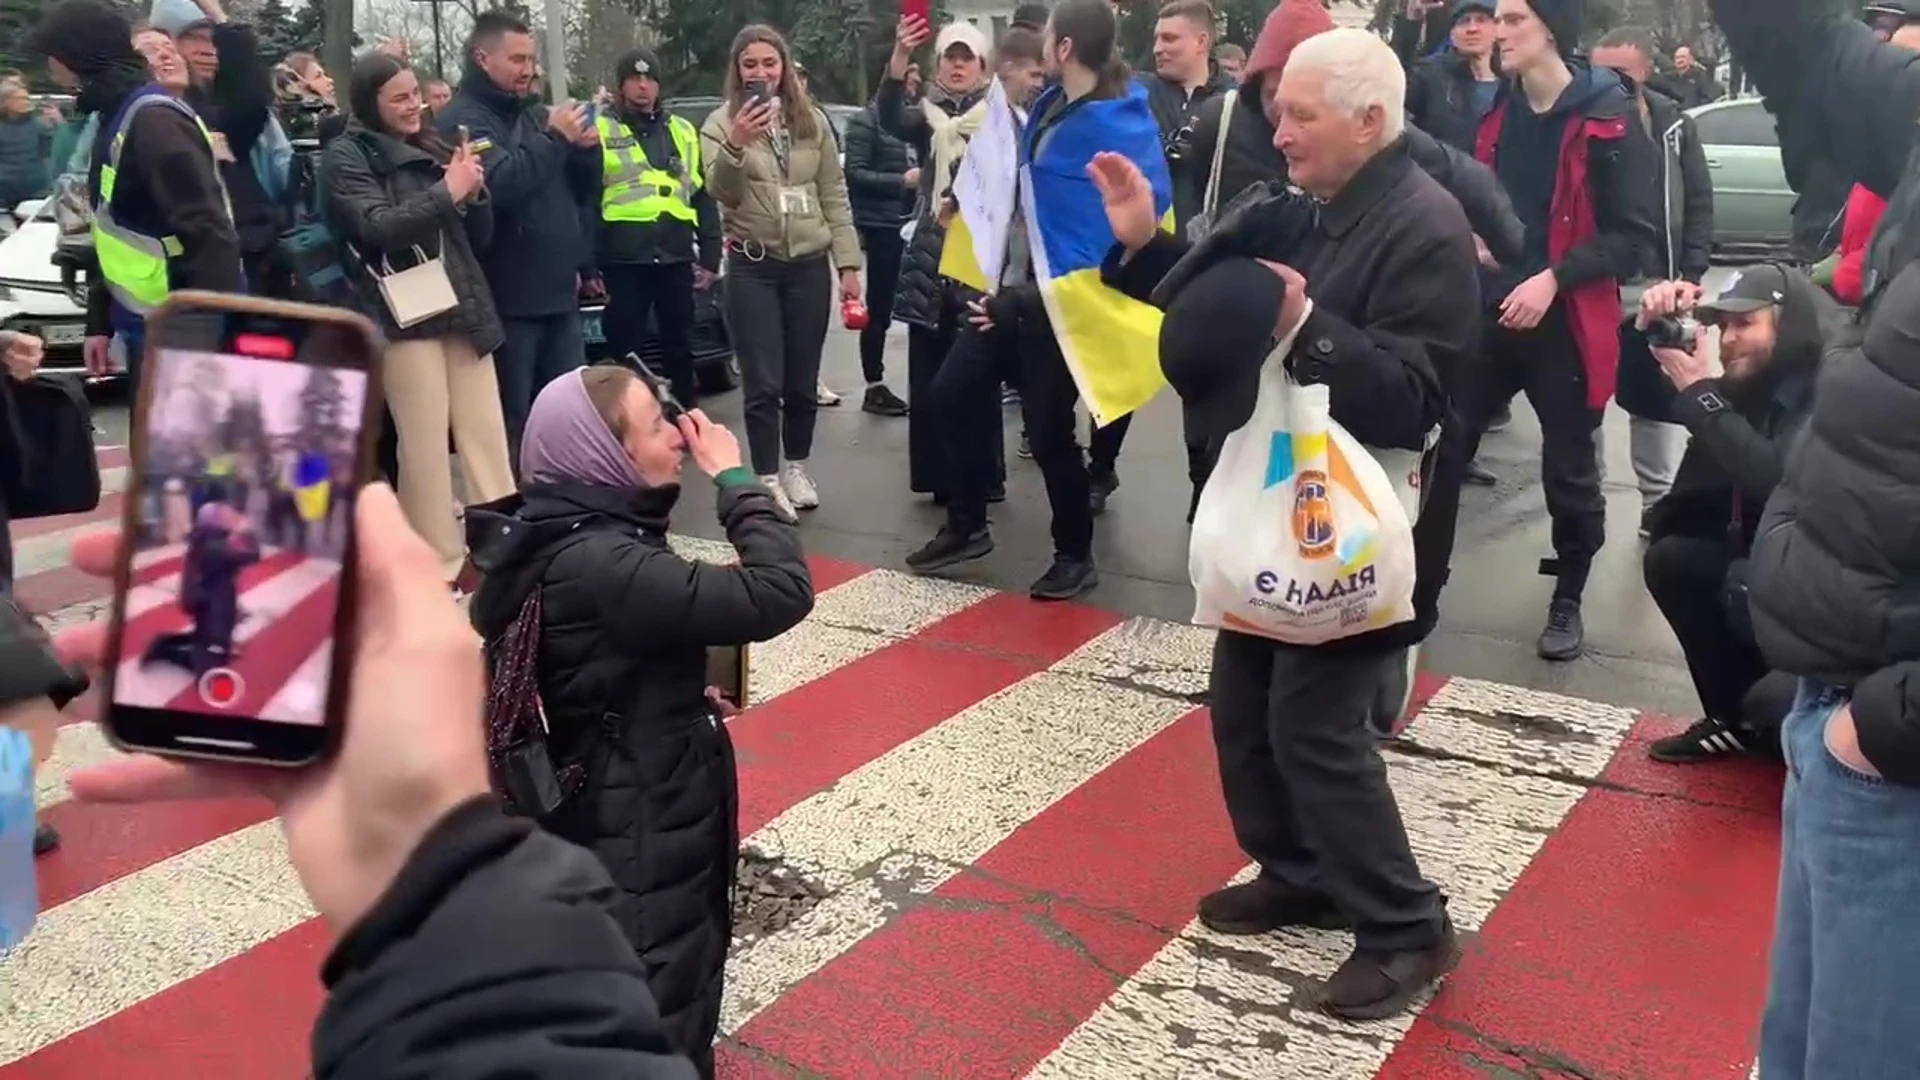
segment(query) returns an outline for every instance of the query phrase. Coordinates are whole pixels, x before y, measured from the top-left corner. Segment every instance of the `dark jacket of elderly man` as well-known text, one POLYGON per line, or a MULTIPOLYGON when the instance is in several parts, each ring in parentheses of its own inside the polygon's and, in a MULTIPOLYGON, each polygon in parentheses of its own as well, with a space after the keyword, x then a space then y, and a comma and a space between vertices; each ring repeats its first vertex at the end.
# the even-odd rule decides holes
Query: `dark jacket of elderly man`
MULTIPOLYGON (((1450 415, 1448 389, 1479 348, 1481 310, 1472 230, 1458 202, 1412 160, 1402 136, 1388 141, 1321 202, 1275 183, 1234 200, 1211 235, 1193 248, 1159 235, 1128 257, 1117 250, 1105 268, 1110 284, 1165 308, 1160 360, 1187 411, 1188 426, 1216 443, 1248 422, 1287 290, 1283 279, 1256 259, 1280 262, 1299 271, 1312 304, 1284 361, 1295 381, 1328 386, 1333 417, 1358 441, 1375 447, 1420 450, 1450 415)), ((1309 649, 1223 629, 1216 640, 1211 681, 1211 712, 1225 798, 1239 844, 1263 868, 1259 877, 1202 898, 1199 917, 1218 932, 1256 934, 1289 925, 1352 926, 1357 949, 1327 983, 1322 1007, 1355 1021, 1397 1013, 1456 962, 1458 949, 1442 896, 1416 864, 1369 725, 1383 688, 1404 680, 1410 647, 1430 629, 1450 550, 1460 468, 1428 461, 1427 507, 1416 525, 1418 619, 1309 649)))

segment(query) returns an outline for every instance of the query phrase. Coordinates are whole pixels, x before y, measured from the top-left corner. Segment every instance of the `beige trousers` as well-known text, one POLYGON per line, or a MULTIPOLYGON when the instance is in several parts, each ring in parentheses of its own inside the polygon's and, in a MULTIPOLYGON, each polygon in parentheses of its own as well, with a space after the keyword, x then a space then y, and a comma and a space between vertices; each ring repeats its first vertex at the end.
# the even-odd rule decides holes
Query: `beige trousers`
POLYGON ((449 581, 459 572, 466 550, 456 509, 447 433, 452 432, 454 450, 460 456, 467 505, 486 502, 512 495, 514 486, 504 421, 492 356, 478 356, 463 338, 399 341, 388 346, 383 367, 385 393, 398 435, 399 498, 410 524, 438 553, 449 581))

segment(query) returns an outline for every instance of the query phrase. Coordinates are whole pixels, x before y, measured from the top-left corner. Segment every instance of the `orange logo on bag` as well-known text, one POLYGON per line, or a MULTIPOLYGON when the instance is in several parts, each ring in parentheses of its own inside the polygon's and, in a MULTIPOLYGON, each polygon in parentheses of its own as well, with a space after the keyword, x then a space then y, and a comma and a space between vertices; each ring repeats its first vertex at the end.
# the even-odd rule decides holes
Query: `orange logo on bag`
POLYGON ((1304 470, 1295 482, 1295 500, 1293 514, 1293 524, 1299 552, 1303 558, 1314 559, 1325 557, 1333 552, 1335 544, 1334 514, 1326 475, 1318 470, 1304 470))

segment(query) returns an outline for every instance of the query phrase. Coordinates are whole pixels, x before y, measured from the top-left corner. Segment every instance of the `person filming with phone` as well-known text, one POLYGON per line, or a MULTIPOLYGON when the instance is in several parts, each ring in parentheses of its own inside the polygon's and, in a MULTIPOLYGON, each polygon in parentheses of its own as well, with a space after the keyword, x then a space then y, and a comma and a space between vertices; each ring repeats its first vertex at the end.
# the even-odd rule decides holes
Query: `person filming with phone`
POLYGON ((594 852, 615 880, 614 917, 643 966, 671 1042, 710 1078, 721 1007, 724 965, 732 937, 731 893, 738 850, 737 775, 722 714, 730 708, 709 691, 708 649, 769 640, 797 625, 811 611, 815 594, 796 526, 746 467, 734 435, 696 410, 681 412, 666 384, 612 364, 566 373, 543 390, 530 413, 521 453, 521 493, 468 511, 467 525, 475 562, 486 575, 472 605, 473 621, 489 644, 495 688, 532 678, 546 723, 543 754, 563 795, 546 808, 525 805, 511 782, 504 784, 522 814, 538 817, 543 827, 594 852), (719 520, 740 558, 737 566, 692 561, 668 546, 669 515, 680 497, 682 460, 688 458, 713 481, 719 520))
POLYGON ((466 557, 455 505, 448 432, 460 457, 468 501, 484 502, 505 497, 515 489, 493 355, 506 339, 479 257, 492 241, 496 224, 481 156, 468 141, 446 141, 424 126, 419 80, 405 62, 376 51, 356 62, 349 80, 350 127, 325 150, 328 213, 335 233, 355 257, 345 260, 362 310, 377 322, 388 340, 383 385, 398 437, 399 489, 410 521, 441 557, 445 579, 455 581, 466 557))
POLYGON ((1840 317, 1836 303, 1799 271, 1774 263, 1743 268, 1710 300, 1697 285, 1683 280, 1661 282, 1646 290, 1637 324, 1676 394, 1671 413, 1692 435, 1668 493, 1650 509, 1644 567, 1647 588, 1680 643, 1704 713, 1683 733, 1654 741, 1648 753, 1656 761, 1685 765, 1756 752, 1777 753, 1780 724, 1792 700, 1792 680, 1768 677, 1769 666, 1756 644, 1746 602, 1747 559, 1767 501, 1781 481, 1789 443, 1809 416, 1826 327, 1840 317), (1718 375, 1707 325, 1719 326, 1718 375))
POLYGON ((707 118, 701 131, 707 185, 722 209, 729 264, 726 304, 744 384, 744 413, 752 468, 784 512, 817 508, 821 498, 808 468, 818 410, 818 378, 832 304, 861 297, 861 251, 836 140, 829 122, 800 85, 787 41, 771 27, 755 24, 743 28, 733 40, 725 80, 725 103, 707 118))

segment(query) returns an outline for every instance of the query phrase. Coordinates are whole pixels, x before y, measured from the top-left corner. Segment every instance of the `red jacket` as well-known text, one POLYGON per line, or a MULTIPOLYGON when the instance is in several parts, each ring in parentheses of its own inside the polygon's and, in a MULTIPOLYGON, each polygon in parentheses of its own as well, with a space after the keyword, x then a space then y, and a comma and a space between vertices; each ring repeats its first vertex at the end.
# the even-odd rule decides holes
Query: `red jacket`
MULTIPOLYGON (((1591 142, 1622 140, 1628 135, 1626 116, 1573 116, 1565 126, 1550 213, 1548 252, 1550 266, 1557 266, 1571 252, 1594 238, 1599 232, 1589 166, 1591 142)), ((1615 390, 1619 357, 1619 328, 1622 318, 1618 279, 1606 276, 1561 291, 1557 301, 1563 302, 1586 375, 1588 406, 1597 410, 1605 407, 1615 390)), ((1475 157, 1492 168, 1496 165, 1497 150, 1508 103, 1504 95, 1482 120, 1475 145, 1475 157)))

